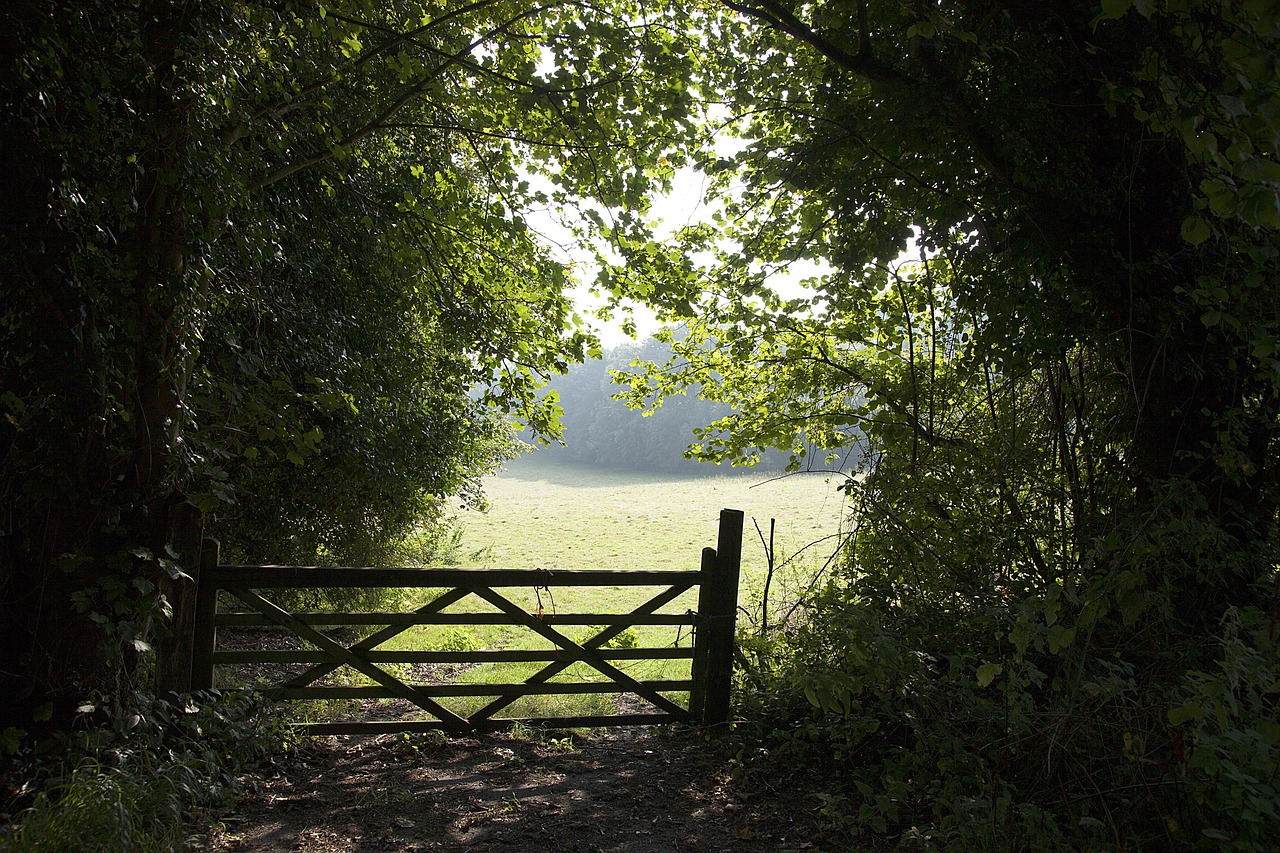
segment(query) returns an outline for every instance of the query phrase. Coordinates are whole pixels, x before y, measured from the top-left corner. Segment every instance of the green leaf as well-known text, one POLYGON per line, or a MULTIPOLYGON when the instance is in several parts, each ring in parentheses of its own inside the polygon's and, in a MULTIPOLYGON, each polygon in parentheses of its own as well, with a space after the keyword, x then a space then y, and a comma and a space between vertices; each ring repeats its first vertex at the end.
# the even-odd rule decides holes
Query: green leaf
POLYGON ((1168 717, 1170 724, 1175 726, 1183 724, 1189 721, 1197 721, 1203 718, 1204 712, 1200 704, 1193 702, 1188 702, 1178 707, 1172 708, 1168 711, 1168 717))
POLYGON ((1025 653, 1030 643, 1030 632, 1025 624, 1020 623, 1012 629, 1009 635, 1010 640, 1018 651, 1020 653, 1025 653))
POLYGON ((990 685, 994 680, 998 676, 1003 672, 1003 664, 987 663, 977 667, 977 682, 980 687, 984 688, 990 685))
POLYGON ((14 727, 7 727, 0 734, 0 751, 6 754, 11 755, 17 753, 21 745, 27 734, 25 730, 14 727))
POLYGON ((1102 0, 1101 4, 1102 16, 1105 19, 1110 19, 1114 20, 1124 16, 1135 5, 1134 0, 1102 0))
POLYGON ((1219 94, 1217 97, 1218 102, 1229 115, 1234 118, 1238 118, 1249 114, 1248 108, 1240 98, 1232 95, 1224 94, 1219 94))
POLYGON ((1065 627, 1061 625, 1054 625, 1049 629, 1048 642, 1049 650, 1051 654, 1056 654, 1063 649, 1068 647, 1074 642, 1076 631, 1074 627, 1065 627))
POLYGON ((1212 233, 1209 225, 1203 218, 1197 215, 1192 215, 1183 220, 1181 228, 1181 235, 1184 240, 1193 245, 1198 246, 1208 240, 1212 233))
POLYGON ((1046 627, 1054 626, 1057 621, 1060 608, 1061 590, 1063 589, 1057 585, 1051 585, 1046 594, 1043 604, 1044 604, 1045 622, 1046 627))

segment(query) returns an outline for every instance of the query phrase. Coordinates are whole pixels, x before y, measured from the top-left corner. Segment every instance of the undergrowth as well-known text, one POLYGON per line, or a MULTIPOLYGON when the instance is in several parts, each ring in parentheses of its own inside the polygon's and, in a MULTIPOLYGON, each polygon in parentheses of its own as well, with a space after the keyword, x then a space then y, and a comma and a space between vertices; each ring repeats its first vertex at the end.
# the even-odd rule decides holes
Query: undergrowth
POLYGON ((975 609, 967 615, 953 609, 888 600, 867 583, 850 590, 833 588, 814 601, 806 623, 769 639, 743 638, 749 650, 737 687, 740 756, 745 772, 792 773, 806 768, 823 814, 832 827, 855 837, 888 839, 902 851, 1201 851, 1255 853, 1274 850, 1280 824, 1280 649, 1271 619, 1259 610, 1228 610, 1215 646, 1179 679, 1173 667, 1185 649, 1150 644, 1135 625, 1129 644, 1144 646, 1145 666, 1135 666, 1133 649, 1104 648, 1006 650, 998 670, 983 668, 1001 652, 984 631, 1003 619, 1008 633, 1016 630, 1016 613, 975 609))
POLYGON ((20 748, 7 758, 5 773, 13 799, 5 806, 10 825, 0 832, 0 850, 4 853, 115 853, 119 851, 178 851, 200 848, 214 808, 230 804, 243 792, 245 774, 294 744, 287 727, 271 714, 265 701, 249 691, 210 691, 169 701, 138 693, 119 701, 85 704, 81 709, 83 726, 32 748, 20 748))

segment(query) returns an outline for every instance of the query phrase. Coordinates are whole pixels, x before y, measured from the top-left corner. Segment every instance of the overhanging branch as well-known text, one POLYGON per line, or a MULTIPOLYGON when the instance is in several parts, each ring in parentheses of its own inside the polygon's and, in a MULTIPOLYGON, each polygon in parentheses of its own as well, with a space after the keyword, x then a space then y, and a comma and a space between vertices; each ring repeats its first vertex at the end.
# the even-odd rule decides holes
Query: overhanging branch
POLYGON ((870 40, 866 28, 865 10, 859 7, 860 43, 856 53, 851 53, 816 31, 775 0, 754 0, 750 2, 737 2, 733 0, 719 0, 725 7, 761 21, 774 28, 808 44, 829 60, 843 69, 857 74, 875 82, 915 84, 919 81, 894 67, 875 58, 870 51, 870 40))

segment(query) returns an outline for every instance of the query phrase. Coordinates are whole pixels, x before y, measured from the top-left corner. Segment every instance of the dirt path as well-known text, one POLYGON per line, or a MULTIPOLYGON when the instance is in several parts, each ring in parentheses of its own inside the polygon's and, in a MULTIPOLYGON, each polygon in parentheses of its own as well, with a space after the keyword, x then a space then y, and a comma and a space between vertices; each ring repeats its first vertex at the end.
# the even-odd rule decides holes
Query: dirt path
POLYGON ((325 738, 314 740, 280 766, 280 775, 266 780, 230 815, 212 838, 213 851, 470 851, 539 851, 543 853, 796 853, 837 849, 815 826, 815 801, 757 782, 749 787, 730 779, 725 752, 693 731, 615 730, 605 735, 525 738, 502 735, 458 739, 394 736, 325 738))

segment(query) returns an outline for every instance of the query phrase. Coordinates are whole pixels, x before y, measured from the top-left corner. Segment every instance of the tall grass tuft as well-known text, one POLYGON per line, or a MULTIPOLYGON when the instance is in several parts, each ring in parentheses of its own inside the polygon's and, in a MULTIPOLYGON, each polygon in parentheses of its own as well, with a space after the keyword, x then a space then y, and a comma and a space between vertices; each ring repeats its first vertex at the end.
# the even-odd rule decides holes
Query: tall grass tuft
POLYGON ((74 768, 66 779, 39 794, 14 831, 0 842, 0 849, 33 853, 114 853, 118 851, 171 851, 183 849, 184 786, 165 776, 144 779, 130 770, 114 768, 91 760, 74 768))
POLYGON ((198 845, 200 832, 207 826, 209 809, 230 803, 243 792, 242 775, 291 743, 287 728, 268 713, 266 702, 252 692, 210 692, 170 702, 136 693, 126 701, 85 707, 86 727, 42 746, 39 756, 28 754, 20 771, 35 795, 10 826, 0 831, 0 853, 95 853, 179 851, 198 845))

